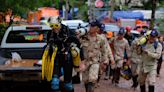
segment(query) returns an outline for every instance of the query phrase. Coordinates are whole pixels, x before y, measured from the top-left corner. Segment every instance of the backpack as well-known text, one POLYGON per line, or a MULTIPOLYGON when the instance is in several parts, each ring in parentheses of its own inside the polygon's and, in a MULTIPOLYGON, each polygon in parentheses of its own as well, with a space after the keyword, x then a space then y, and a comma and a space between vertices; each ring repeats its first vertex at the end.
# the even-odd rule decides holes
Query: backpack
MULTIPOLYGON (((154 49, 156 50, 158 46, 158 41, 155 41, 154 44, 154 49)), ((159 59, 156 60, 161 61, 162 61, 162 53, 159 59)), ((164 43, 160 43, 162 46, 162 52, 163 50, 164 43)))

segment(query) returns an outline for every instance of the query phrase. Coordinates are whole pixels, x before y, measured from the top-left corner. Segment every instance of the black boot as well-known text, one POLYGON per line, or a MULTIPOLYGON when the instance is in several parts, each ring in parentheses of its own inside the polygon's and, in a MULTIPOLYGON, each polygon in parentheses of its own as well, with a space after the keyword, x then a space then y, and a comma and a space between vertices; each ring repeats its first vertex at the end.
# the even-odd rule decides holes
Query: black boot
POLYGON ((154 92, 154 87, 155 89, 154 85, 149 85, 149 92, 154 92))
POLYGON ((140 87, 141 92, 146 92, 145 85, 143 85, 141 86, 140 87))
POLYGON ((87 91, 85 92, 94 92, 95 84, 96 83, 89 82, 87 86, 87 91))
POLYGON ((86 92, 88 92, 88 83, 85 83, 85 88, 86 92))
POLYGON ((133 83, 132 88, 136 88, 138 85, 138 80, 137 82, 138 75, 132 77, 133 83))
POLYGON ((116 87, 119 83, 120 75, 120 69, 122 68, 116 68, 117 69, 114 69, 112 82, 116 87))

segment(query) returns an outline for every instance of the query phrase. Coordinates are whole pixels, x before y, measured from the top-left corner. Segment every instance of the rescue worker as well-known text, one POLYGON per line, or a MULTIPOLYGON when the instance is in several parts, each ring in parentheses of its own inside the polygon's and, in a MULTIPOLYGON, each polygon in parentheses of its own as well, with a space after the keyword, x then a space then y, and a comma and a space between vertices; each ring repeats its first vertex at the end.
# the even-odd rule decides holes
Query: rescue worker
POLYGON ((163 39, 164 39, 162 35, 160 35, 158 41, 159 39, 159 41, 162 46, 162 53, 159 59, 158 58, 157 69, 157 77, 161 76, 160 75, 160 71, 162 64, 163 60, 164 56, 163 58, 164 48, 164 44, 163 39))
POLYGON ((135 39, 135 41, 134 39, 131 45, 131 52, 132 56, 131 54, 131 60, 130 64, 131 64, 132 77, 133 85, 132 83, 132 88, 136 88, 138 85, 138 79, 137 81, 138 77, 139 71, 140 66, 138 65, 141 65, 141 48, 138 46, 137 45, 138 40, 142 37, 143 37, 146 32, 146 30, 141 30, 140 35, 140 37, 135 39))
POLYGON ((126 50, 127 55, 127 59, 126 63, 127 61, 127 65, 130 60, 130 48, 127 40, 124 38, 125 32, 124 28, 120 28, 119 32, 118 32, 117 36, 114 40, 114 44, 113 42, 114 48, 114 56, 115 62, 116 64, 114 65, 116 65, 114 71, 114 75, 112 81, 112 83, 115 83, 117 85, 119 83, 120 75, 120 70, 123 65, 124 61, 125 63, 124 59, 124 55, 126 54, 124 54, 126 50))
MULTIPOLYGON (((101 36, 105 43, 104 45, 105 45, 107 51, 108 57, 108 62, 105 63, 108 64, 104 66, 104 62, 103 61, 100 65, 99 75, 97 83, 98 85, 96 86, 99 86, 99 82, 102 75, 104 71, 105 71, 109 64, 109 60, 113 66, 114 62, 114 58, 112 52, 112 51, 109 44, 105 34, 104 30, 103 30, 105 26, 104 25, 103 23, 101 27, 103 27, 99 29, 101 30, 98 30, 98 34, 101 36)), ((103 52, 102 55, 103 57, 103 52)))
POLYGON ((94 92, 95 84, 97 82, 99 71, 100 63, 102 63, 102 62, 106 65, 107 61, 108 63, 107 53, 105 45, 106 44, 104 40, 97 32, 101 29, 101 25, 102 25, 101 23, 95 20, 96 21, 91 22, 90 24, 90 28, 88 34, 82 37, 81 39, 81 43, 83 48, 84 56, 84 60, 82 61, 81 68, 80 70, 83 71, 83 79, 85 86, 86 92, 94 92))
POLYGON ((111 67, 114 63, 114 59, 113 54, 114 56, 114 49, 113 51, 114 46, 113 48, 113 43, 112 42, 114 37, 113 36, 113 32, 109 32, 111 31, 107 32, 106 33, 106 37, 109 45, 111 49, 112 53, 110 52, 108 56, 109 58, 109 63, 106 69, 105 74, 105 78, 103 79, 107 80, 111 77, 113 73, 113 69, 111 67))
POLYGON ((131 34, 132 27, 131 26, 127 26, 125 27, 126 31, 125 36, 124 35, 125 39, 127 39, 130 46, 131 46, 131 44, 134 39, 134 37, 132 33, 131 34))
POLYGON ((56 17, 56 16, 54 17, 50 17, 48 21, 50 26, 52 29, 52 30, 48 32, 47 37, 47 46, 49 46, 49 53, 48 53, 52 58, 53 48, 54 47, 58 48, 57 49, 56 55, 54 61, 54 66, 52 79, 50 79, 52 92, 73 92, 74 90, 72 83, 72 71, 73 67, 77 67, 76 68, 79 66, 74 66, 73 57, 72 52, 71 54, 71 49, 74 43, 74 47, 78 49, 80 49, 80 43, 79 41, 73 33, 73 32, 70 31, 68 27, 62 24, 61 25, 61 21, 60 17, 56 17))
POLYGON ((148 85, 149 83, 148 89, 149 91, 147 92, 154 92, 155 88, 156 77, 157 63, 157 59, 159 59, 161 55, 162 50, 162 46, 161 45, 157 40, 158 34, 160 33, 156 32, 158 31, 153 29, 151 32, 149 37, 148 38, 147 43, 146 41, 145 45, 142 46, 142 55, 141 53, 142 57, 141 58, 142 62, 142 66, 140 70, 139 78, 140 88, 141 92, 146 92, 146 85, 145 87, 146 78, 148 81, 148 85))

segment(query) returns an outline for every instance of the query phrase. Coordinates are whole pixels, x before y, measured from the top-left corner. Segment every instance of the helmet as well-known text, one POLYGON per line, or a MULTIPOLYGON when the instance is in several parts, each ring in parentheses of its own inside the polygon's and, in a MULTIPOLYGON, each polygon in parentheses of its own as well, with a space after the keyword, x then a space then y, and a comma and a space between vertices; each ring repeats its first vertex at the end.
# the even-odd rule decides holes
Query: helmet
POLYGON ((105 27, 106 26, 102 23, 101 23, 97 20, 93 20, 90 24, 90 26, 94 27, 95 26, 99 27, 101 31, 103 31, 105 27))
POLYGON ((150 36, 157 37, 159 34, 159 32, 155 29, 153 29, 150 34, 150 36))
POLYGON ((49 18, 48 21, 50 25, 51 28, 60 28, 61 24, 61 18, 58 16, 53 16, 49 18))
POLYGON ((125 28, 127 32, 129 32, 133 29, 132 28, 131 26, 126 26, 126 28, 125 28))
POLYGON ((125 31, 126 30, 122 27, 121 27, 118 33, 118 35, 124 35, 125 31))
POLYGON ((76 29, 76 33, 77 33, 81 36, 86 35, 88 33, 89 29, 89 27, 84 27, 86 28, 82 28, 76 29))
POLYGON ((107 38, 112 38, 113 36, 113 32, 107 32, 106 35, 107 38))

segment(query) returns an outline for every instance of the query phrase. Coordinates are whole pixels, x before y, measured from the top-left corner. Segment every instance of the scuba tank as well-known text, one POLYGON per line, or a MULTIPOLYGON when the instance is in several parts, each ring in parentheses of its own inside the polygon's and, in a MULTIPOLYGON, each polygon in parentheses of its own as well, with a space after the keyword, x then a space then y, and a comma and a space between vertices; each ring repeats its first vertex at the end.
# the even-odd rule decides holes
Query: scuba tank
POLYGON ((137 45, 142 45, 146 43, 151 32, 150 30, 148 31, 147 31, 146 35, 142 37, 137 41, 137 45))
POLYGON ((53 46, 53 52, 51 57, 49 54, 50 50, 49 52, 50 47, 48 44, 44 51, 42 58, 42 79, 43 81, 46 77, 47 81, 51 81, 52 79, 54 66, 54 62, 58 48, 55 46, 53 46))
POLYGON ((81 59, 80 56, 80 49, 74 45, 74 46, 71 47, 71 53, 73 61, 73 64, 76 71, 79 67, 81 59))

